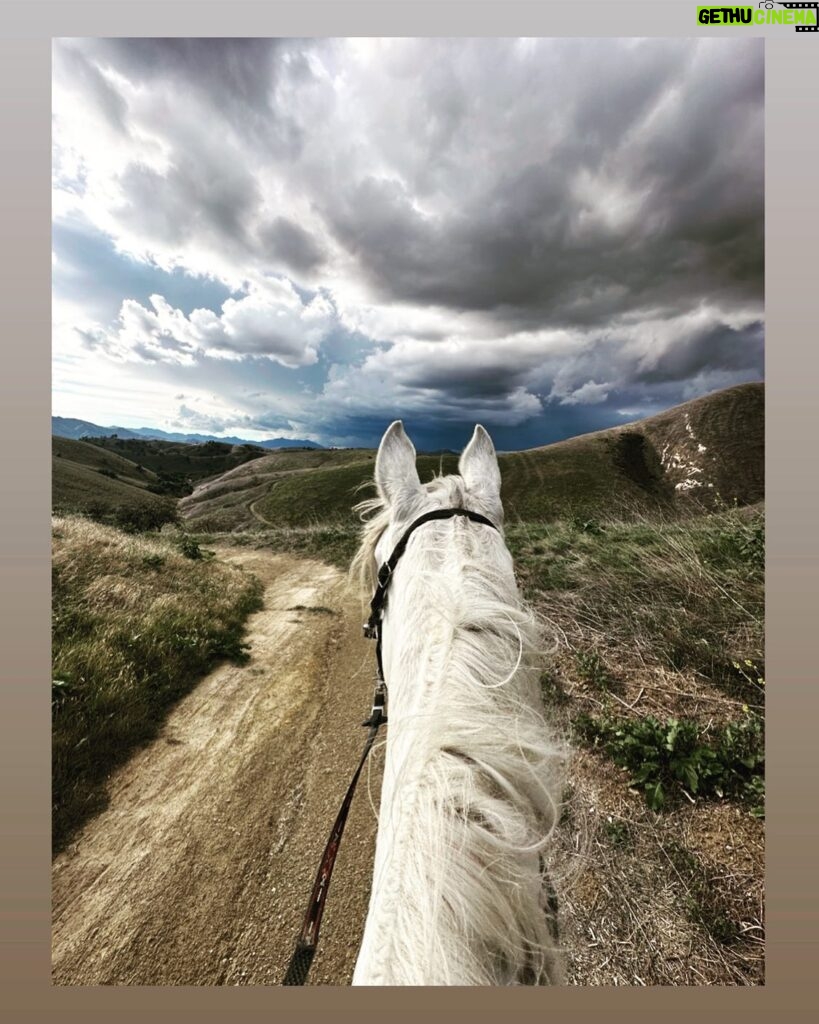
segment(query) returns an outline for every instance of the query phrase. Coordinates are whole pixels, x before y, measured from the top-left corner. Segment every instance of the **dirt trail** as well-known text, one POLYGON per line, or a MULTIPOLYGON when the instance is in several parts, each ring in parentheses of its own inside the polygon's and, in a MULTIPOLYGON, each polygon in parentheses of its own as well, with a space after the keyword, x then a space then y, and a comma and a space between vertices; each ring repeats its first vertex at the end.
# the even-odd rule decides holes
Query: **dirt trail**
MULTIPOLYGON (((373 652, 360 633, 360 607, 337 570, 316 561, 224 548, 217 555, 252 572, 265 584, 265 607, 248 620, 251 661, 245 666, 222 664, 173 709, 160 736, 110 779, 110 807, 90 822, 53 864, 53 981, 60 985, 269 985, 281 983, 323 847, 366 736, 360 724, 370 709, 373 652)), ((338 857, 310 983, 348 985, 361 939, 371 879, 375 826, 366 773, 361 781, 338 857)), ((375 800, 380 787, 381 751, 372 756, 370 786, 375 800)))

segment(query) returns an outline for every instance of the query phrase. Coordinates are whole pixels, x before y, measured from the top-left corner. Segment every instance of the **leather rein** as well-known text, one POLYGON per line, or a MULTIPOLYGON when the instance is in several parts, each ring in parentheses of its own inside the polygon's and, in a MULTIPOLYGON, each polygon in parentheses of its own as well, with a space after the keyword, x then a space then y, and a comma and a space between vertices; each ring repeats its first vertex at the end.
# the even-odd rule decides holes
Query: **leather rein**
POLYGON ((357 783, 380 726, 387 724, 387 689, 383 674, 382 651, 382 624, 389 586, 395 569, 406 548, 410 538, 417 529, 431 521, 462 517, 498 530, 497 526, 489 519, 479 514, 463 508, 446 508, 427 512, 413 521, 400 538, 388 560, 379 567, 376 589, 370 604, 370 615, 363 627, 365 637, 376 640, 376 680, 370 717, 361 724, 369 729, 363 752, 343 800, 326 845, 313 886, 309 903, 282 985, 304 985, 317 948, 320 925, 338 850, 357 783))

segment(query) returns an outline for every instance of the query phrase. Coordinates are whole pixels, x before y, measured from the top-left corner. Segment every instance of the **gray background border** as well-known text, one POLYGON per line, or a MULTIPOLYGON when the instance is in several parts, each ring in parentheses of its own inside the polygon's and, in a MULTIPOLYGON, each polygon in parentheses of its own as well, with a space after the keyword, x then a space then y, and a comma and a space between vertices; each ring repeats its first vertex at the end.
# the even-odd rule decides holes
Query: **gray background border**
POLYGON ((29 0, 4 4, 0 103, 3 119, 2 196, 5 366, 0 381, 0 412, 5 449, 0 547, 0 640, 4 678, 0 773, 2 792, 3 1000, 14 1020, 162 1020, 256 1020, 333 1014, 416 1019, 421 1012, 475 1018, 513 1013, 522 1020, 570 1011, 573 1019, 688 1017, 699 1010, 769 1020, 772 1012, 801 1018, 816 1001, 817 927, 816 734, 819 712, 814 634, 817 602, 816 357, 813 311, 817 267, 819 34, 798 34, 786 27, 766 28, 766 232, 768 579, 768 982, 764 989, 413 990, 404 992, 325 989, 55 988, 50 985, 49 772, 49 673, 50 341, 50 40, 51 36, 135 35, 728 35, 742 30, 699 28, 693 2, 484 2, 477 0, 234 2, 159 0, 88 2, 29 0))

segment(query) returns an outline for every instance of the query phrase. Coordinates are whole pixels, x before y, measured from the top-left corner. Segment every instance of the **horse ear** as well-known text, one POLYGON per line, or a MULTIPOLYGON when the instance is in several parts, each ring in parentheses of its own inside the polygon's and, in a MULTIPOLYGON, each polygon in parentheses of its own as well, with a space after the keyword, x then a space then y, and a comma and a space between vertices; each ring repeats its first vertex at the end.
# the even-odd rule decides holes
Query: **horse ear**
POLYGON ((501 478, 495 448, 490 436, 483 426, 478 424, 469 443, 462 453, 459 462, 459 472, 466 484, 469 491, 479 496, 490 499, 499 498, 500 494, 501 478))
POLYGON ((380 496, 387 505, 394 506, 402 499, 420 490, 421 486, 415 463, 416 453, 414 446, 404 431, 402 421, 398 420, 392 423, 383 436, 377 453, 375 465, 375 482, 380 496))

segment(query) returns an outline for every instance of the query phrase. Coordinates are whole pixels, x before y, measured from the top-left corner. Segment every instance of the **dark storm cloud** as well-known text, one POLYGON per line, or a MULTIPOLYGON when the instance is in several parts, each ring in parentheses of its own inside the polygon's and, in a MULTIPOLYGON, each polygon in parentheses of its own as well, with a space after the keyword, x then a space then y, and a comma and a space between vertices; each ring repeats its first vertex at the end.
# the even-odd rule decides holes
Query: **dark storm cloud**
POLYGON ((113 70, 141 86, 171 85, 180 92, 180 97, 193 95, 219 119, 228 122, 238 131, 264 142, 269 155, 291 158, 298 155, 305 128, 275 102, 275 90, 284 59, 289 77, 307 79, 310 75, 309 65, 293 41, 255 38, 109 38, 86 44, 100 65, 113 70))
POLYGON ((280 216, 271 222, 262 226, 259 230, 258 235, 261 247, 274 262, 281 261, 298 274, 315 270, 325 260, 323 251, 311 234, 292 221, 280 216))
POLYGON ((762 68, 760 39, 731 46, 730 59, 717 47, 683 41, 643 41, 628 48, 622 41, 565 40, 517 57, 489 40, 458 53, 445 77, 430 71, 431 59, 419 51, 414 69, 434 134, 467 92, 481 113, 469 145, 456 150, 451 130, 442 154, 446 166, 429 185, 450 200, 428 214, 418 206, 411 176, 367 176, 350 184, 340 196, 325 197, 322 209, 335 234, 383 296, 404 301, 432 303, 460 310, 491 310, 507 325, 597 323, 635 305, 685 307, 707 296, 735 302, 759 298, 762 272, 762 68), (498 104, 481 80, 491 65, 493 80, 529 85, 516 96, 505 127, 498 104))
MULTIPOLYGON (((652 411, 715 387, 763 376, 763 47, 761 39, 436 39, 412 40, 103 39, 61 41, 55 48, 55 78, 71 96, 55 109, 55 182, 70 209, 72 202, 118 256, 108 259, 80 234, 56 238, 55 293, 86 304, 89 322, 78 327, 92 349, 184 378, 214 354, 248 370, 261 354, 294 380, 287 422, 305 436, 314 423, 330 439, 376 440, 386 417, 438 421, 456 433, 480 415, 504 435, 538 443, 532 433, 620 422, 624 408, 652 411), (150 285, 155 274, 169 272, 219 280, 220 298, 202 304, 216 315, 195 317, 182 287, 150 285)), ((233 392, 233 413, 213 412, 214 422, 261 416, 257 401, 233 392)))
POLYGON ((726 325, 719 325, 699 333, 695 332, 656 356, 649 352, 638 364, 630 377, 634 384, 647 384, 681 382, 707 373, 718 372, 728 373, 750 371, 753 379, 762 377, 764 365, 764 338, 762 322, 756 322, 741 330, 733 329, 726 325))
POLYGON ((66 60, 83 68, 75 74, 117 98, 120 120, 126 106, 100 70, 116 73, 157 97, 151 126, 171 149, 169 167, 130 162, 119 177, 125 202, 117 214, 124 226, 163 243, 229 244, 236 259, 283 267, 299 278, 321 267, 331 238, 381 301, 397 301, 488 313, 506 329, 600 323, 624 310, 649 307, 688 308, 705 297, 731 304, 759 298, 762 269, 762 40, 412 40, 368 66, 345 62, 328 41, 237 39, 112 39, 66 49, 66 60), (323 222, 324 240, 285 209, 297 192, 323 222), (314 69, 314 57, 352 83, 342 93, 314 69), (272 159, 280 176, 275 200, 266 196, 262 181, 272 159), (248 146, 245 160, 237 159, 236 144, 248 146), (315 109, 325 113, 322 123, 310 122, 315 109))
POLYGON ((246 170, 228 161, 222 162, 219 156, 190 148, 185 153, 185 158, 163 174, 147 166, 133 165, 125 170, 121 178, 128 202, 118 211, 122 226, 135 228, 154 239, 183 244, 187 242, 238 245, 246 241, 251 217, 259 201, 255 180, 246 170))

